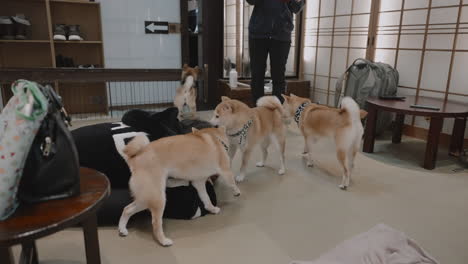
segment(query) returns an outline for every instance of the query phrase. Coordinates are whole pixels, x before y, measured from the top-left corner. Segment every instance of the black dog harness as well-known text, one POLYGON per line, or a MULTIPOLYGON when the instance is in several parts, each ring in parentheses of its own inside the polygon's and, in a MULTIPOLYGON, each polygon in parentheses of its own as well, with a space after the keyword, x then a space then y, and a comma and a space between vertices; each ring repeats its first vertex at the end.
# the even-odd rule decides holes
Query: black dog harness
POLYGON ((296 123, 299 123, 301 115, 304 110, 304 109, 311 103, 307 101, 303 103, 297 108, 297 109, 295 113, 294 119, 296 123))
POLYGON ((226 152, 229 152, 229 148, 227 144, 218 137, 217 137, 220 142, 223 146, 225 148, 226 152))
POLYGON ((247 133, 249 128, 253 122, 253 119, 250 119, 243 127, 243 128, 234 134, 231 134, 228 136, 232 137, 236 137, 240 136, 239 141, 239 145, 242 145, 245 140, 247 136, 247 133))

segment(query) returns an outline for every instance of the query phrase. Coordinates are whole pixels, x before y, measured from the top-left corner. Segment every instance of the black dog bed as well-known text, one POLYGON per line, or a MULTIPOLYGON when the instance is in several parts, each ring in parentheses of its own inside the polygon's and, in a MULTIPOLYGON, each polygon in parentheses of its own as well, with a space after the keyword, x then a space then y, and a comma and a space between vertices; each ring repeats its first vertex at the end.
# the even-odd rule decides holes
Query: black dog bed
MULTIPOLYGON (((157 113, 140 110, 131 110, 122 117, 122 122, 97 124, 83 127, 71 131, 77 147, 81 166, 95 169, 103 173, 108 177, 111 184, 111 195, 98 212, 98 224, 103 225, 113 225, 117 224, 124 207, 132 201, 128 187, 128 183, 131 173, 125 161, 120 153, 128 142, 137 135, 144 134, 152 141, 163 137, 181 134, 190 133, 193 126, 198 129, 212 127, 208 122, 197 120, 184 120, 180 122, 177 118, 178 108, 173 107, 157 113)), ((205 209, 194 187, 187 182, 181 185, 180 181, 174 182, 169 179, 166 191, 167 200, 164 214, 164 218, 185 219, 192 219, 208 213, 205 209)), ((213 204, 216 205, 216 196, 212 182, 208 180, 206 184, 208 194, 213 204)))

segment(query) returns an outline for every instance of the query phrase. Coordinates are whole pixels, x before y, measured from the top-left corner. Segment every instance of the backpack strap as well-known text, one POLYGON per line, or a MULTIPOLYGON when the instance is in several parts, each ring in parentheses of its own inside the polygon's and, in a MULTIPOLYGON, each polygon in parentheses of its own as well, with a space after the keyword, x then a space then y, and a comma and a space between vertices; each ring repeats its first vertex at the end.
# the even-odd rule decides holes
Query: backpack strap
MULTIPOLYGON (((360 58, 358 58, 354 60, 354 61, 341 76, 337 81, 336 85, 335 86, 335 99, 334 106, 338 108, 339 104, 340 101, 343 88, 343 83, 350 71, 353 66, 356 66, 361 64, 366 65, 372 64, 372 62, 366 59, 360 58), (359 62, 364 62, 362 63, 357 63, 359 62)), ((343 92, 346 93, 346 90, 343 92)))

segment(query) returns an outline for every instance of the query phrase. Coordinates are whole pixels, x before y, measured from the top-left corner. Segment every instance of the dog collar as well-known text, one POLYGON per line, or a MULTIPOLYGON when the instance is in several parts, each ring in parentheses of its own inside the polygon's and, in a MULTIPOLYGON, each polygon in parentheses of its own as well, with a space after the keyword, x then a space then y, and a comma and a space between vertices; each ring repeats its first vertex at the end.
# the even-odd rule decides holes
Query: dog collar
POLYGON ((307 101, 303 103, 297 108, 297 109, 295 113, 294 119, 296 123, 299 123, 301 115, 305 108, 306 107, 311 103, 307 101))
POLYGON ((250 119, 243 127, 243 128, 234 134, 231 134, 228 136, 232 137, 236 137, 240 136, 239 143, 239 145, 242 145, 243 141, 244 142, 247 135, 248 130, 252 123, 253 123, 253 119, 250 119))

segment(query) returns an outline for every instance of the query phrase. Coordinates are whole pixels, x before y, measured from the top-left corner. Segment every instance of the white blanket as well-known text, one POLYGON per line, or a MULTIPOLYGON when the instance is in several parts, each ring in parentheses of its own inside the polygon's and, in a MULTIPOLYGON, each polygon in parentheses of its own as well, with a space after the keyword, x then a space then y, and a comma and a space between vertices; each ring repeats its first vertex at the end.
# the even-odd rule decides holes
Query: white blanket
POLYGON ((289 264, 438 264, 439 262, 432 257, 421 247, 413 240, 407 236, 402 232, 396 230, 383 224, 379 224, 370 230, 345 241, 330 251, 321 256, 316 261, 308 262, 294 261, 289 264))

